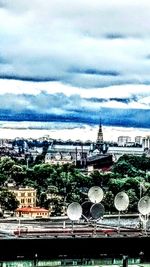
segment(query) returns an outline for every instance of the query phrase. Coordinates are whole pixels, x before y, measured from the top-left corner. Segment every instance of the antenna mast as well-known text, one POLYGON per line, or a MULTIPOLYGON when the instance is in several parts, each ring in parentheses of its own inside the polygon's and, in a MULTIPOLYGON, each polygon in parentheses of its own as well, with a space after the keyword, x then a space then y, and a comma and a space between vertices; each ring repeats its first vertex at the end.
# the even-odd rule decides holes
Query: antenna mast
POLYGON ((97 139, 96 143, 98 144, 102 144, 103 142, 103 135, 102 128, 101 119, 100 117, 99 129, 97 137, 97 139))

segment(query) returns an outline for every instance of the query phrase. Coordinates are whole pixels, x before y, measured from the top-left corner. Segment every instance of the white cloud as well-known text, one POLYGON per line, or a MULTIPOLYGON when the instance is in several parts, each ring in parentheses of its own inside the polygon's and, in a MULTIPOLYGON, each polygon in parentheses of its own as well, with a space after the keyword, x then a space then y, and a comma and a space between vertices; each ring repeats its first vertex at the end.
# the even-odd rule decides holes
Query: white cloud
POLYGON ((93 117, 97 115, 100 108, 119 110, 150 110, 150 79, 149 75, 150 63, 150 2, 147 0, 122 1, 118 0, 73 0, 68 3, 68 0, 49 0, 45 1, 37 0, 2 0, 0 3, 0 25, 4 25, 0 29, 0 109, 9 109, 18 111, 27 110, 58 115, 68 115, 69 116, 82 113, 86 117, 88 112, 94 113, 93 117), (43 79, 50 81, 35 82, 43 79), (34 81, 24 81, 27 80, 36 80, 34 81), (7 77, 11 79, 2 79, 7 77))
POLYGON ((74 68, 83 70, 92 69, 107 71, 113 70, 118 72, 122 76, 110 77, 104 83, 110 85, 112 81, 115 84, 127 82, 145 82, 148 78, 150 63, 148 59, 150 42, 150 4, 148 0, 141 1, 137 0, 132 3, 131 1, 109 0, 94 1, 86 0, 72 0, 69 4, 67 0, 51 0, 45 1, 35 0, 31 1, 27 0, 2 1, 3 5, 0 11, 0 24, 4 26, 0 30, 0 37, 1 41, 0 46, 1 56, 9 63, 1 65, 0 75, 12 75, 36 78, 40 77, 55 78, 61 81, 71 83, 76 86, 88 87, 88 83, 94 86, 98 84, 103 85, 103 81, 104 77, 89 75, 84 76, 77 73, 72 73, 70 69, 74 68))
POLYGON ((91 112, 97 112, 100 108, 123 109, 150 109, 150 86, 144 85, 126 85, 114 86, 103 88, 94 88, 86 89, 82 88, 74 87, 56 82, 32 82, 13 80, 2 80, 1 78, 0 83, 0 109, 22 110, 28 110, 45 113, 52 114, 61 115, 66 114, 70 115, 76 110, 83 110, 91 112))
POLYGON ((132 101, 129 103, 125 103, 114 101, 110 101, 102 103, 99 106, 106 108, 117 109, 145 109, 143 110, 148 109, 150 109, 148 105, 147 107, 147 104, 143 104, 138 102, 133 101, 132 103, 132 101))
MULTIPOLYGON (((98 125, 96 126, 93 125, 91 126, 85 124, 80 125, 76 123, 72 124, 70 124, 70 128, 68 130, 68 124, 63 123, 59 124, 53 123, 47 122, 49 123, 42 123, 42 124, 38 122, 34 123, 24 122, 19 123, 19 126, 15 121, 14 123, 10 122, 2 122, 2 126, 0 123, 0 132, 1 138, 10 138, 10 139, 18 137, 22 138, 34 138, 32 139, 39 138, 45 136, 49 136, 50 138, 66 140, 70 139, 75 140, 79 139, 83 141, 90 140, 95 141, 97 138, 98 129, 98 125)), ((149 130, 144 128, 139 129, 130 127, 131 128, 121 127, 117 127, 103 126, 103 130, 104 140, 107 141, 117 141, 118 136, 127 135, 131 136, 133 142, 135 137, 136 136, 140 136, 144 137, 150 134, 149 130)))
POLYGON ((104 88, 92 88, 86 89, 63 84, 59 82, 36 82, 24 81, 14 80, 0 79, 0 95, 2 95, 6 93, 17 94, 15 95, 22 94, 27 94, 36 95, 42 93, 40 92, 45 92, 49 94, 64 93, 64 95, 69 96, 74 95, 78 95, 83 98, 90 98, 94 97, 99 98, 107 98, 105 99, 114 98, 129 98, 133 96, 131 95, 137 95, 149 96, 150 94, 150 85, 136 85, 138 84, 130 85, 124 85, 112 86, 104 88))

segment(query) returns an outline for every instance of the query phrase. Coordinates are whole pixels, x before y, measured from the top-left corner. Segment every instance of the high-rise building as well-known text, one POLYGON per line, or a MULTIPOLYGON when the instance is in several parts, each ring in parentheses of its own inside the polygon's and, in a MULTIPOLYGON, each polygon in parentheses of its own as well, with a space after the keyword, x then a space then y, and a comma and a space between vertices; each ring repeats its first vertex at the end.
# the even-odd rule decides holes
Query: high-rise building
POLYGON ((145 137, 144 136, 142 143, 143 148, 146 149, 150 149, 150 135, 149 135, 145 137))
POLYGON ((143 145, 142 144, 143 137, 141 136, 136 136, 135 139, 135 144, 143 145))
POLYGON ((129 136, 119 136, 118 139, 118 146, 125 146, 127 142, 128 143, 131 142, 131 137, 129 136))

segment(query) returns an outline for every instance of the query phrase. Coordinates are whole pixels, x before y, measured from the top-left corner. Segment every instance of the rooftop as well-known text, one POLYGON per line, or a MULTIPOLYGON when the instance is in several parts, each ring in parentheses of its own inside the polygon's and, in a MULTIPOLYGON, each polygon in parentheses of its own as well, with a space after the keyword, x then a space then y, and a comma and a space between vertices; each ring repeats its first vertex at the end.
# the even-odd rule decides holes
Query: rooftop
POLYGON ((21 208, 17 208, 16 211, 19 212, 33 212, 31 213, 38 212, 48 212, 48 210, 44 208, 36 207, 23 207, 21 208))

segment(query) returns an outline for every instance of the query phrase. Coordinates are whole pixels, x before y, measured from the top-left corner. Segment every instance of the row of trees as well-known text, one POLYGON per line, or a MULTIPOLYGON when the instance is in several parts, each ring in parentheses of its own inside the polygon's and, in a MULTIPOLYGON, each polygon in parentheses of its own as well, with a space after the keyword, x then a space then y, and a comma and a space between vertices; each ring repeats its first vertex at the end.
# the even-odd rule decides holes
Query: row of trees
POLYGON ((48 208, 53 204, 55 207, 55 213, 60 212, 62 206, 67 205, 73 201, 76 201, 82 204, 87 198, 87 194, 90 187, 96 185, 102 187, 104 191, 104 198, 102 202, 104 204, 106 211, 115 211, 114 202, 114 198, 117 193, 124 190, 129 196, 130 202, 129 211, 137 211, 137 205, 141 193, 150 195, 150 177, 149 173, 150 167, 150 159, 144 155, 141 157, 135 156, 123 155, 113 166, 111 172, 107 173, 104 173, 100 171, 93 171, 90 175, 75 168, 75 166, 67 164, 61 165, 51 165, 43 163, 37 164, 32 164, 32 166, 28 166, 16 160, 6 157, 0 159, 0 202, 2 207, 9 210, 13 210, 17 207, 18 203, 13 195, 4 187, 10 179, 14 181, 17 186, 30 186, 37 189, 37 205, 43 207, 48 208), (52 198, 48 198, 50 194, 52 198), (144 189, 141 192, 140 188, 144 189))

